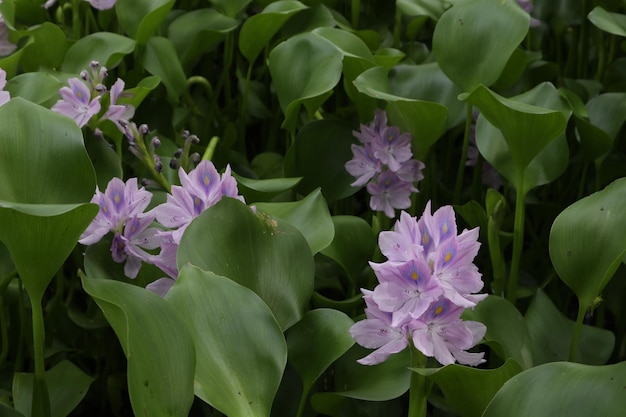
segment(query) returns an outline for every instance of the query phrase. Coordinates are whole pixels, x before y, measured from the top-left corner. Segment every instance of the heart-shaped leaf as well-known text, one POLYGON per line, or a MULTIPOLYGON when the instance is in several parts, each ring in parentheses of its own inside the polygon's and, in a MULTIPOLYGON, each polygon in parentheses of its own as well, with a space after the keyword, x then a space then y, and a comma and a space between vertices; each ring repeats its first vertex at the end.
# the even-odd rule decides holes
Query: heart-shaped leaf
POLYGON ((78 74, 82 71, 88 69, 91 61, 97 61, 102 65, 108 68, 111 68, 117 65, 123 56, 132 53, 135 47, 135 40, 118 34, 107 32, 96 32, 79 39, 68 49, 63 62, 62 70, 65 72, 78 74))
POLYGON ((151 36, 155 34, 165 18, 174 4, 176 0, 117 0, 115 7, 116 15, 121 26, 129 36, 136 40, 138 44, 145 45, 151 36))

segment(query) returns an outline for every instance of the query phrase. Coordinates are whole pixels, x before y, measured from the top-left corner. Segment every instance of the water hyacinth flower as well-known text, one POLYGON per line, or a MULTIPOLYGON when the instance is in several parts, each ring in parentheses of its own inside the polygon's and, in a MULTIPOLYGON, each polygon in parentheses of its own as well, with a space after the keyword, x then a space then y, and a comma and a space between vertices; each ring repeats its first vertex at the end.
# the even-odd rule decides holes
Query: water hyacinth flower
POLYGON ((4 91, 4 88, 6 84, 6 72, 2 69, 0 67, 0 106, 4 105, 4 104, 10 100, 10 93, 6 91, 4 91))
MULTIPOLYGON (((118 0, 85 0, 93 7, 99 10, 105 10, 113 8, 118 0)), ((53 6, 57 3, 57 0, 48 0, 41 6, 47 9, 51 8, 53 6)))
POLYGON ((352 133, 363 145, 352 144, 351 149, 354 157, 344 165, 346 169, 356 179, 351 185, 357 187, 366 185, 370 196, 370 209, 377 211, 381 211, 391 218, 395 217, 395 209, 407 209, 411 205, 410 194, 418 191, 414 184, 423 179, 422 170, 425 164, 412 158, 411 144, 412 140, 410 133, 400 133, 399 127, 393 126, 387 126, 387 114, 378 108, 375 114, 374 120, 368 125, 361 125, 360 130, 352 133))
POLYGON ((443 365, 458 363, 475 366, 483 362, 484 353, 467 352, 484 338, 486 327, 482 323, 462 320, 461 315, 466 308, 472 308, 488 295, 476 293, 483 288, 481 276, 473 262, 480 246, 478 240, 478 229, 464 230, 458 235, 454 211, 451 206, 443 206, 432 214, 429 201, 424 213, 419 220, 403 211, 393 230, 379 235, 379 247, 388 260, 380 264, 370 263, 379 282, 373 291, 362 289, 366 305, 366 319, 352 326, 350 332, 355 341, 364 347, 378 349, 358 362, 363 364, 372 365, 382 362, 391 354, 403 350, 410 343, 427 357, 433 357, 443 365))
POLYGON ((125 184, 120 178, 113 178, 108 184, 104 193, 97 189, 95 194, 91 201, 100 207, 98 214, 80 237, 79 244, 90 245, 97 243, 108 233, 114 233, 111 249, 113 260, 119 263, 125 262, 125 275, 131 278, 135 278, 143 262, 151 262, 153 255, 145 251, 158 248, 161 242, 158 236, 159 229, 150 226, 154 220, 154 216, 144 212, 151 200, 152 194, 142 187, 138 189, 137 178, 130 178, 125 184))
POLYGON ((51 110, 64 115, 73 119, 77 124, 81 128, 87 124, 91 118, 99 112, 101 108, 100 100, 100 96, 97 96, 92 99, 90 90, 85 83, 78 78, 70 78, 68 81, 69 87, 62 87, 59 92, 62 99, 52 106, 51 110))
POLYGON ((125 84, 122 79, 118 78, 109 91, 110 103, 108 108, 100 120, 111 120, 123 134, 125 131, 124 124, 128 124, 134 115, 135 109, 132 105, 125 105, 117 104, 117 101, 123 92, 125 84))

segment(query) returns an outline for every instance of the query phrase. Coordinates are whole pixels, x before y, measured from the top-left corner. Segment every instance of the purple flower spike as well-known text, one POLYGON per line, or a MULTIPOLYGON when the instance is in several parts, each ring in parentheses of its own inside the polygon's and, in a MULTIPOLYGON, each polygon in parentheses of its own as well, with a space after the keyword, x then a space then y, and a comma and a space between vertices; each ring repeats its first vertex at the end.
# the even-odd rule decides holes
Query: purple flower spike
POLYGON ((50 109, 73 119, 77 124, 81 128, 87 124, 91 118, 99 112, 101 107, 98 95, 92 101, 89 89, 79 78, 72 78, 68 80, 69 87, 62 87, 59 93, 62 98, 50 109))
POLYGON ((411 135, 406 133, 400 134, 399 128, 395 126, 384 128, 379 137, 371 143, 374 154, 382 163, 387 165, 391 171, 396 172, 401 168, 402 163, 406 162, 412 158, 411 143, 411 135))
POLYGON ((346 170, 353 176, 357 178, 356 181, 351 184, 351 186, 362 186, 366 184, 376 175, 381 172, 381 163, 374 155, 370 144, 366 144, 363 146, 358 146, 353 144, 351 148, 354 156, 352 160, 348 161, 345 165, 346 170))
POLYGON ((110 103, 108 109, 102 117, 102 120, 110 120, 115 123, 118 128, 122 133, 126 133, 126 128, 123 126, 127 125, 134 115, 135 109, 132 105, 118 105, 117 101, 124 89, 125 84, 124 81, 118 78, 110 90, 110 103))
POLYGON ((410 194, 417 191, 410 182, 403 181, 394 173, 390 171, 385 171, 379 175, 378 182, 370 182, 367 187, 367 191, 371 194, 370 207, 376 211, 384 211, 389 218, 395 217, 395 209, 408 209, 411 205, 410 194))

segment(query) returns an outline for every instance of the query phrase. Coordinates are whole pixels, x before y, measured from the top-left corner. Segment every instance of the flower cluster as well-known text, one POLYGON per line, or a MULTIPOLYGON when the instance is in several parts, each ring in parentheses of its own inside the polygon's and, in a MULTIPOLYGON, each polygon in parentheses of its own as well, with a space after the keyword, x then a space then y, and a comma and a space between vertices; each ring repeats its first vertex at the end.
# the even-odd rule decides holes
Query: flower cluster
POLYGON ((412 192, 419 192, 413 184, 424 178, 421 172, 425 164, 413 158, 411 147, 412 138, 409 133, 400 133, 398 126, 387 126, 387 114, 381 110, 377 110, 373 121, 369 126, 361 125, 361 130, 353 132, 354 136, 361 142, 362 146, 352 144, 353 158, 345 164, 346 170, 357 179, 351 186, 362 186, 367 184, 367 190, 371 196, 370 207, 376 211, 383 211, 390 218, 395 217, 395 209, 405 209, 411 206, 410 196, 412 192))
POLYGON ((483 338, 487 328, 481 323, 461 320, 461 314, 467 308, 471 308, 488 295, 476 294, 483 286, 480 273, 472 261, 479 251, 478 228, 465 230, 458 235, 453 207, 443 206, 432 215, 429 202, 422 217, 418 220, 403 211, 393 230, 380 233, 379 244, 382 253, 389 259, 381 264, 370 263, 380 284, 372 291, 363 289, 367 318, 353 325, 350 331, 353 338, 362 346, 376 350, 358 361, 363 364, 372 365, 385 361, 391 354, 401 352, 412 342, 414 347, 428 357, 433 357, 443 365, 451 364, 455 362, 474 366, 483 362, 483 353, 466 352, 483 338))
POLYGON ((125 262, 125 274, 130 278, 136 278, 143 261, 155 265, 170 276, 154 282, 147 287, 163 296, 173 284, 178 274, 176 263, 176 252, 184 231, 194 218, 208 208, 214 205, 224 196, 238 199, 244 202, 243 197, 238 195, 237 185, 228 165, 223 175, 219 174, 211 162, 205 160, 187 174, 181 167, 179 176, 182 186, 172 186, 172 193, 167 195, 167 201, 144 213, 153 195, 142 187, 138 189, 137 178, 131 178, 124 182, 118 178, 113 178, 108 184, 104 193, 97 189, 91 202, 99 205, 100 209, 96 217, 81 236, 79 242, 85 245, 94 245, 110 232, 114 234, 111 250, 113 260, 118 263, 125 262), (160 248, 159 254, 154 254, 151 250, 160 248))
MULTIPOLYGON (((102 96, 108 92, 103 80, 108 76, 107 69, 96 61, 91 61, 89 70, 82 71, 79 78, 71 78, 67 81, 69 86, 62 87, 59 92, 62 98, 53 105, 51 110, 72 118, 82 129, 92 118, 100 113, 102 96)), ((116 104, 125 86, 124 81, 118 78, 109 92, 109 104, 107 110, 97 121, 111 120, 124 134, 123 123, 128 121, 133 117, 135 109, 130 105, 116 104)))

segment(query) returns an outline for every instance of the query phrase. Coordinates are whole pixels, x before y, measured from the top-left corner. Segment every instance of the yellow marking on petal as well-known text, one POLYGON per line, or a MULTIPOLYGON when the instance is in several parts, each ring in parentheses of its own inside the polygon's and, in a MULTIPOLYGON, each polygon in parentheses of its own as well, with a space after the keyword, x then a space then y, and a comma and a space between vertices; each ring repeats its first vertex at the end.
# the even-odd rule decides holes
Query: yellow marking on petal
POLYGON ((394 136, 393 135, 389 135, 388 137, 388 141, 391 142, 394 140, 394 136))
POLYGON ((435 310, 435 315, 438 315, 442 313, 444 309, 442 305, 438 306, 435 310))
POLYGON ((117 204, 119 204, 120 200, 121 199, 119 194, 116 194, 114 197, 114 202, 117 204))
POLYGON ((422 244, 425 245, 429 243, 429 235, 426 233, 422 235, 422 244))
POLYGON ((450 261, 451 257, 451 253, 449 252, 448 251, 444 259, 444 260, 446 263, 450 261))
POLYGON ((194 205, 196 206, 200 206, 202 202, 198 197, 194 197, 194 205))
POLYGON ((411 275, 411 278, 416 281, 419 279, 419 274, 418 276, 417 272, 413 271, 411 275))
POLYGON ((444 233, 445 235, 448 231, 448 224, 446 223, 445 222, 442 228, 443 235, 444 233))
POLYGON ((390 184, 390 180, 386 180, 385 182, 385 186, 389 186, 390 184))
POLYGON ((207 186, 210 184, 210 179, 208 175, 205 175, 203 179, 204 185, 207 186))

